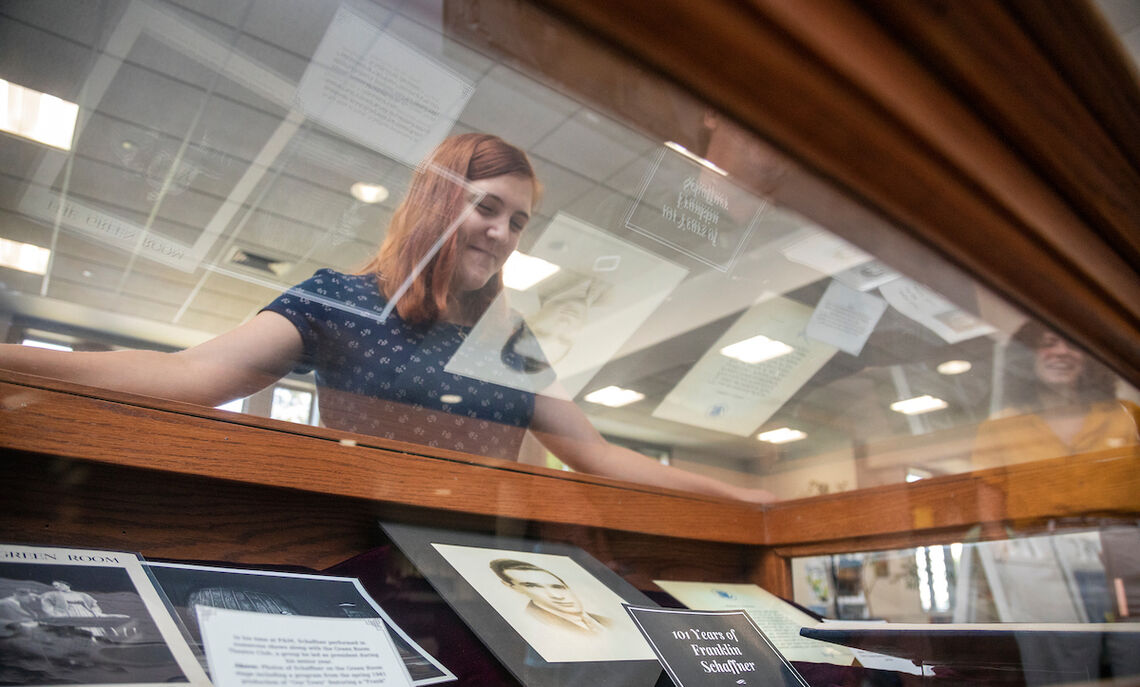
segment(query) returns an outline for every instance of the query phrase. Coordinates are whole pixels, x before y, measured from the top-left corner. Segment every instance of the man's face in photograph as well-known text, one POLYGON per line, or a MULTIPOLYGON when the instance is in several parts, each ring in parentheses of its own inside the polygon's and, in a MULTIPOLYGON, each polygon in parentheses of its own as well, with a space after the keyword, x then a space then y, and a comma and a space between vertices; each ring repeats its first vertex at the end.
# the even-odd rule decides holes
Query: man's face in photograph
POLYGON ((567 615, 580 615, 584 610, 578 598, 561 579, 544 570, 522 569, 509 569, 504 571, 505 576, 510 580, 509 587, 525 595, 538 607, 549 612, 567 615))

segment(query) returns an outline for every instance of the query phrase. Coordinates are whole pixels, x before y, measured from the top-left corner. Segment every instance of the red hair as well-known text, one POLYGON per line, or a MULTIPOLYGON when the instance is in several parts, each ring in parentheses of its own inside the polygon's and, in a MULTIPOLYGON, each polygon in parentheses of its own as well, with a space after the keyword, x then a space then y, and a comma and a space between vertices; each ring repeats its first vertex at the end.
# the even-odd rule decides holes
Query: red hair
MULTIPOLYGON (((377 253, 359 273, 377 273, 380 289, 386 298, 392 299, 405 282, 411 281, 395 307, 402 320, 414 324, 434 322, 446 315, 449 290, 456 265, 458 232, 453 232, 419 274, 414 274, 416 265, 426 256, 447 228, 458 218, 469 202, 466 189, 453 181, 446 171, 472 181, 505 175, 517 175, 531 180, 534 187, 533 203, 537 204, 540 186, 526 153, 493 135, 472 133, 453 136, 444 140, 414 173, 407 195, 394 213, 385 238, 377 253)), ((460 304, 466 315, 480 315, 502 289, 502 276, 499 272, 484 287, 465 296, 460 304)))

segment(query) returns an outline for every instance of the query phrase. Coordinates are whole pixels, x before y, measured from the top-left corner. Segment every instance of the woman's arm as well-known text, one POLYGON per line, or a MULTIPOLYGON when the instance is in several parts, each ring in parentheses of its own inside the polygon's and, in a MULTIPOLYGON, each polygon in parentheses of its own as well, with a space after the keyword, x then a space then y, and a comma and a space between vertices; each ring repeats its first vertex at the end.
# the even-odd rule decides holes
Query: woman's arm
POLYGON ((633 451, 607 442, 590 423, 583 412, 574 403, 539 395, 536 399, 531 429, 544 446, 565 463, 577 471, 639 483, 758 503, 776 501, 775 495, 765 490, 744 488, 683 470, 667 466, 633 451))
POLYGON ((282 377, 292 369, 302 352, 302 342, 299 332, 287 319, 273 312, 262 312, 243 325, 192 348, 172 353, 136 350, 107 352, 66 352, 15 345, 0 345, 0 368, 54 378, 102 388, 211 406, 249 395, 282 377))

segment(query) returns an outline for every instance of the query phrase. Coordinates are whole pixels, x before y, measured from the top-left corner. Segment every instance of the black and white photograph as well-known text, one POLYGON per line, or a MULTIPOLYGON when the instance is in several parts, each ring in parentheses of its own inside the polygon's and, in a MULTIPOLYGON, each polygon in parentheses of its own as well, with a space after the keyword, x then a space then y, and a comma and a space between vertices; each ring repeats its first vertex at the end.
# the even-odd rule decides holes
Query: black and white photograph
POLYGON ((45 685, 103 685, 208 684, 206 679, 140 568, 138 558, 131 553, 0 545, 0 684, 45 685))
POLYGON ((332 618, 382 618, 415 685, 422 686, 455 680, 455 676, 407 635, 370 597, 355 578, 153 562, 145 564, 156 584, 165 594, 173 612, 185 626, 199 656, 204 656, 202 636, 198 624, 198 608, 203 607, 248 611, 280 615, 332 618))
POLYGON ((473 532, 382 522, 384 532, 492 653, 526 687, 541 687, 571 684, 653 684, 662 671, 659 661, 623 608, 623 604, 654 606, 648 597, 581 548, 570 544, 473 532))

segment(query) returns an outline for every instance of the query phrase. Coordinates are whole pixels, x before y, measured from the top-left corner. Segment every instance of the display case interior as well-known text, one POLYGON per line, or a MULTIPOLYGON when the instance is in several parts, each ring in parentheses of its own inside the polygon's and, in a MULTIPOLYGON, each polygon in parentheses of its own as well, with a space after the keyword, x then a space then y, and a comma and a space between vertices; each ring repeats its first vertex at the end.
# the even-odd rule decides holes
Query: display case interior
POLYGON ((923 623, 1103 623, 1139 614, 1140 385, 1140 92, 1130 51, 1140 18, 1119 4, 962 3, 653 3, 379 0, 203 3, 186 0, 45 1, 2 4, 0 12, 0 387, 6 506, 0 537, 11 542, 132 550, 157 558, 350 571, 427 626, 447 605, 435 592, 379 525, 380 521, 576 546, 657 603, 675 603, 656 580, 756 585, 828 618, 923 623))

